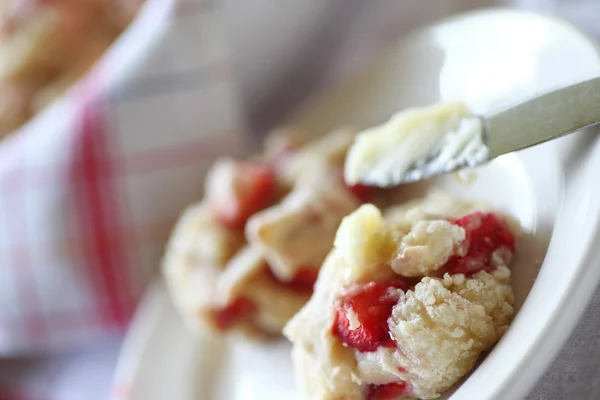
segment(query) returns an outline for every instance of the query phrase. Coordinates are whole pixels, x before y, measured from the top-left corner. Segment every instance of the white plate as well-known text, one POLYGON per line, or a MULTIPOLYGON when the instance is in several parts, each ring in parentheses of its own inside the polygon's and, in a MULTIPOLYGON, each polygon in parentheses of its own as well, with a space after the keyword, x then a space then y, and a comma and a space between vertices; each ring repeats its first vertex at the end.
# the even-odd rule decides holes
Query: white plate
MULTIPOLYGON (((486 199, 513 213, 532 234, 524 238, 514 268, 517 315, 509 331, 475 371, 452 395, 452 399, 516 399, 524 396, 549 364, 576 323, 600 278, 599 253, 592 251, 600 216, 600 189, 592 175, 600 169, 600 142, 591 134, 581 133, 515 154, 508 155, 479 170, 476 182, 467 187, 450 177, 439 180, 438 184, 459 195, 486 199)), ((296 121, 317 134, 344 124, 363 125, 380 121, 399 108, 442 100, 464 99, 477 111, 485 111, 574 79, 600 73, 600 57, 596 48, 585 36, 563 22, 529 13, 501 10, 493 10, 462 15, 418 32, 404 40, 385 58, 344 86, 326 93, 300 112, 296 121)), ((173 310, 162 283, 158 281, 150 290, 138 312, 124 345, 116 377, 117 393, 130 400, 301 399, 294 386, 289 357, 289 345, 283 341, 268 344, 230 343, 217 339, 192 337, 173 310)))

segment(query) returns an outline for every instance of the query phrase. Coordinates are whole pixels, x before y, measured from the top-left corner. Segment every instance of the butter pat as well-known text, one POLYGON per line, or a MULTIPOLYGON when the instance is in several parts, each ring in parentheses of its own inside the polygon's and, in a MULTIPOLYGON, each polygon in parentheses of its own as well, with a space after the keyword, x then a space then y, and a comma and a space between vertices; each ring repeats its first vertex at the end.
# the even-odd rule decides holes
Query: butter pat
POLYGON ((426 160, 428 168, 445 171, 453 170, 459 165, 470 165, 468 157, 477 156, 478 161, 482 156, 482 150, 487 151, 482 141, 482 126, 479 118, 472 115, 463 102, 453 102, 418 108, 410 108, 396 114, 387 122, 359 133, 349 151, 346 160, 344 173, 346 182, 350 184, 362 183, 382 187, 392 186, 402 181, 404 176, 416 163, 421 164, 426 160))
POLYGON ((350 280, 357 280, 361 275, 369 272, 371 268, 377 267, 391 258, 394 250, 394 244, 389 234, 389 230, 386 226, 381 211, 375 206, 371 204, 364 204, 355 211, 344 218, 339 226, 334 243, 335 248, 347 263, 346 278, 350 280))

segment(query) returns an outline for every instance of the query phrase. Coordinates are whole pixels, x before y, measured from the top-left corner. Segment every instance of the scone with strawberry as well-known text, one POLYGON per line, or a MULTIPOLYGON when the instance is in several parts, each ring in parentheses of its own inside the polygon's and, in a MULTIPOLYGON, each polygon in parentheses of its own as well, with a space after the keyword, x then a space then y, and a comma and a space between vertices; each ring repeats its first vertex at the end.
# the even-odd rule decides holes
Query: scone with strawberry
POLYGON ((360 205, 365 190, 347 187, 343 182, 342 171, 345 154, 354 137, 352 132, 340 131, 303 145, 285 135, 270 141, 264 154, 249 160, 221 159, 209 171, 206 181, 204 199, 184 212, 173 233, 164 258, 163 269, 175 305, 192 325, 215 331, 238 331, 279 335, 284 325, 310 298, 318 272, 331 247, 341 220, 360 205))
POLYGON ((345 218, 337 231, 334 247, 321 269, 312 298, 285 327, 284 334, 293 343, 292 358, 298 382, 306 397, 312 400, 374 400, 411 398, 436 399, 472 369, 481 353, 495 344, 506 330, 513 312, 513 291, 510 284, 510 262, 516 247, 515 230, 504 216, 435 192, 422 202, 387 210, 384 214, 375 206, 367 203, 345 218))

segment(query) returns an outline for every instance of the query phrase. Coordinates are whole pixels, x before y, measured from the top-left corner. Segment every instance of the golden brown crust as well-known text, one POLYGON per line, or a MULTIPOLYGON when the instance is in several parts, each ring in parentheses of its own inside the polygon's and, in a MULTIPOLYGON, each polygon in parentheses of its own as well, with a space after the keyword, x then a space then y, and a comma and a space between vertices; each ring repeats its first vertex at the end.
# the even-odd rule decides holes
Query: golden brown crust
MULTIPOLYGON (((237 314, 229 307, 242 299, 246 307, 251 309, 240 313, 242 318, 225 329, 253 335, 257 334, 279 335, 284 325, 309 299, 312 285, 311 278, 316 275, 332 246, 336 230, 342 218, 359 206, 359 202, 343 183, 340 174, 344 152, 351 141, 346 134, 336 134, 331 137, 324 137, 297 150, 297 154, 283 154, 283 164, 286 157, 300 157, 317 161, 312 172, 296 171, 290 185, 293 189, 288 193, 287 185, 281 177, 279 190, 284 194, 280 202, 253 214, 245 225, 246 232, 229 228, 216 218, 211 199, 228 199, 237 195, 228 183, 238 161, 232 159, 217 161, 208 175, 205 186, 206 200, 190 208, 182 214, 169 242, 163 264, 163 269, 171 295, 179 310, 194 327, 213 332, 218 328, 215 315, 219 312, 237 314)), ((281 148, 290 145, 281 137, 282 143, 273 142, 262 157, 254 157, 255 162, 273 162, 281 148)))
POLYGON ((186 321, 194 328, 206 328, 203 320, 207 315, 213 301, 216 286, 224 266, 243 244, 243 234, 228 229, 217 222, 212 212, 206 203, 198 203, 185 209, 175 227, 164 256, 162 268, 173 302, 180 312, 186 317, 186 321))
POLYGON ((416 394, 425 399, 435 398, 451 387, 463 376, 471 370, 481 353, 491 347, 502 335, 508 327, 508 321, 512 313, 512 289, 508 283, 509 271, 505 280, 498 280, 486 272, 481 272, 470 278, 466 278, 462 275, 446 276, 442 279, 424 277, 414 289, 409 291, 393 310, 389 324, 392 337, 396 342, 402 357, 406 359, 406 368, 410 373, 410 381, 416 394))
MULTIPOLYGON (((322 267, 313 297, 285 327, 284 333, 294 346, 292 358, 300 386, 308 398, 318 400, 363 399, 369 386, 397 382, 407 382, 407 395, 433 400, 452 386, 473 367, 480 354, 491 347, 505 332, 513 312, 513 293, 510 283, 510 270, 504 265, 502 257, 495 257, 494 273, 480 272, 467 278, 463 275, 436 277, 424 276, 433 273, 439 276, 438 270, 466 237, 464 229, 438 217, 446 212, 452 217, 459 217, 461 212, 471 212, 476 206, 455 199, 453 203, 439 193, 432 196, 441 200, 438 208, 432 197, 393 210, 384 216, 375 206, 364 205, 344 219, 336 235, 335 246, 322 267), (385 282, 399 273, 419 279, 414 288, 402 292, 388 320, 390 336, 396 343, 396 348, 380 347, 372 352, 363 352, 343 345, 332 332, 335 319, 336 301, 348 285, 371 281, 385 282), (397 261, 402 257, 406 260, 409 256, 415 259, 407 265, 397 261)), ((361 322, 348 317, 350 329, 357 329, 361 322)))
POLYGON ((416 222, 406 234, 402 237, 397 245, 397 249, 390 263, 390 267, 398 274, 408 277, 422 277, 433 273, 445 264, 451 255, 455 253, 460 244, 464 241, 465 237, 464 229, 446 220, 425 220, 416 222))

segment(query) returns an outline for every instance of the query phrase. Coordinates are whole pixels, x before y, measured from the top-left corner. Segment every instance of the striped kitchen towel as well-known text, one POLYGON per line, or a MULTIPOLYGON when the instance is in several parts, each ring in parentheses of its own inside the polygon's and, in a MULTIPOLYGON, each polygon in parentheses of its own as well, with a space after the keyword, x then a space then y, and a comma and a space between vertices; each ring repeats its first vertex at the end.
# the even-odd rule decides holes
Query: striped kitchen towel
POLYGON ((220 8, 217 3, 205 0, 148 0, 137 19, 91 72, 62 99, 10 137, 0 142, 0 354, 21 354, 54 350, 122 333, 145 286, 155 271, 171 227, 181 209, 199 196, 202 186, 202 170, 216 155, 240 151, 245 145, 244 125, 220 8))

